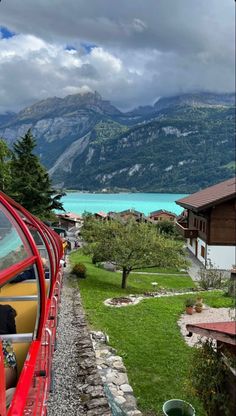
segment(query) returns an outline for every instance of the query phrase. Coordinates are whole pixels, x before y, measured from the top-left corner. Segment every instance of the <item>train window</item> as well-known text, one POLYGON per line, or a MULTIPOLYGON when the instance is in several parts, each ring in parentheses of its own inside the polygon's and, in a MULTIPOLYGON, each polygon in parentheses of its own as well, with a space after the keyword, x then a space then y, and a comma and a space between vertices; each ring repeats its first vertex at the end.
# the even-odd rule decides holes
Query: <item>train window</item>
POLYGON ((51 252, 53 263, 54 273, 56 269, 56 259, 54 249, 50 240, 48 236, 44 230, 44 234, 45 238, 46 238, 51 250, 51 252))
MULTIPOLYGON (((41 258, 43 265, 45 277, 45 279, 51 279, 52 274, 49 256, 46 246, 40 234, 35 228, 31 227, 29 227, 29 230, 35 242, 41 258)), ((48 283, 47 288, 47 294, 49 294, 50 286, 48 283)))
POLYGON ((32 255, 32 252, 26 239, 19 226, 15 220, 10 215, 6 210, 3 205, 0 204, 0 271, 5 269, 23 260, 32 255))
POLYGON ((15 332, 4 333, 1 337, 12 341, 13 345, 13 349, 16 355, 18 374, 20 377, 20 373, 27 355, 28 350, 32 340, 36 337, 39 322, 40 306, 40 291, 37 276, 38 272, 37 271, 36 265, 31 265, 22 272, 13 276, 15 277, 3 285, 0 290, 0 305, 13 308, 16 314, 15 319, 15 332))

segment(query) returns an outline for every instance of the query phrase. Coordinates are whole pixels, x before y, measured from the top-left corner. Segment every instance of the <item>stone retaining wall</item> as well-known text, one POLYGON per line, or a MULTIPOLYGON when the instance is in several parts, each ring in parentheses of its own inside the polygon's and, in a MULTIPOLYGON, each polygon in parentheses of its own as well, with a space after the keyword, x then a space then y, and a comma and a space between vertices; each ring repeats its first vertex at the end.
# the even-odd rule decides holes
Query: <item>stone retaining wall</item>
POLYGON ((107 343, 108 339, 106 335, 101 332, 96 332, 92 331, 91 336, 93 341, 93 345, 96 353, 96 357, 98 369, 103 381, 107 386, 115 402, 117 403, 127 416, 142 416, 141 412, 137 408, 136 400, 134 396, 132 387, 129 384, 125 366, 124 365, 121 357, 116 355, 116 351, 111 347, 107 343))

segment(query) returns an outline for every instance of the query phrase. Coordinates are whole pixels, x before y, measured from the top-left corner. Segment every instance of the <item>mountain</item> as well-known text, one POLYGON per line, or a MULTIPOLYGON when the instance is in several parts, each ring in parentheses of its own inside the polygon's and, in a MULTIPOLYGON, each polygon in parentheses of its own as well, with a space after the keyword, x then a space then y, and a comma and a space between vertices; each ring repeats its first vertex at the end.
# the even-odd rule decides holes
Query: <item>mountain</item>
POLYGON ((158 115, 161 111, 173 108, 188 106, 193 107, 208 107, 231 106, 235 105, 235 93, 230 93, 220 94, 203 92, 201 93, 188 93, 171 97, 162 97, 156 101, 153 106, 147 106, 139 107, 130 112, 129 111, 129 115, 135 117, 133 116, 145 117, 158 115))
POLYGON ((84 189, 95 191, 105 188, 112 190, 117 189, 125 189, 142 191, 190 193, 233 176, 235 167, 235 154, 234 129, 235 113, 234 94, 218 94, 208 93, 188 94, 161 98, 152 106, 140 107, 124 114, 103 98, 97 93, 88 93, 83 95, 76 94, 61 98, 54 97, 39 102, 6 119, 0 117, 0 136, 4 137, 10 145, 30 127, 37 140, 37 152, 48 169, 55 184, 72 189, 84 189))

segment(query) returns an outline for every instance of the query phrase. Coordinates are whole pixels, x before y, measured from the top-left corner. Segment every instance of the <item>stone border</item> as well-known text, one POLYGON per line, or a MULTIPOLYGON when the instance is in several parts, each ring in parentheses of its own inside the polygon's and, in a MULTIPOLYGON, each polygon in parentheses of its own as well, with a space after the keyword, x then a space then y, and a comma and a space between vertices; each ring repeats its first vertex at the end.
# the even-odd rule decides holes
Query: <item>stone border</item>
POLYGON ((112 301, 115 298, 111 298, 107 299, 103 302, 105 306, 117 308, 129 306, 133 306, 145 299, 149 299, 165 297, 176 296, 188 294, 196 295, 196 293, 203 292, 203 293, 207 291, 205 291, 198 290, 194 291, 184 291, 178 292, 180 291, 172 292, 174 291, 169 292, 167 291, 151 292, 147 294, 140 295, 136 295, 132 294, 126 296, 126 298, 131 300, 131 302, 127 303, 125 302, 117 304, 113 304, 112 301))
POLYGON ((120 356, 116 355, 116 350, 106 344, 110 341, 104 332, 100 332, 91 331, 91 337, 96 356, 97 367, 103 382, 106 384, 111 394, 114 398, 114 400, 120 407, 124 411, 127 416, 142 416, 142 414, 137 408, 136 400, 133 393, 133 390, 129 383, 126 371, 126 369, 120 356))

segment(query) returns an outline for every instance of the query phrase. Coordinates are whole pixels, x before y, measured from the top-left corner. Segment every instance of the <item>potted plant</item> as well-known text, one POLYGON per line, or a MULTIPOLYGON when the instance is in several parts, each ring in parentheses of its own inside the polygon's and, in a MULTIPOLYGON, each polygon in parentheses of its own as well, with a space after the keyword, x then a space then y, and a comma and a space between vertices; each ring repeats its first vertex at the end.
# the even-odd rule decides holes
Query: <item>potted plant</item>
POLYGON ((195 308, 196 312, 201 313, 203 308, 203 304, 200 302, 196 302, 195 304, 195 308))
POLYGON ((203 298, 200 296, 199 295, 196 299, 195 305, 197 303, 203 303, 203 298))
POLYGON ((190 298, 188 298, 188 300, 187 298, 185 302, 186 312, 187 314, 191 315, 193 314, 194 306, 195 302, 194 299, 190 298))

